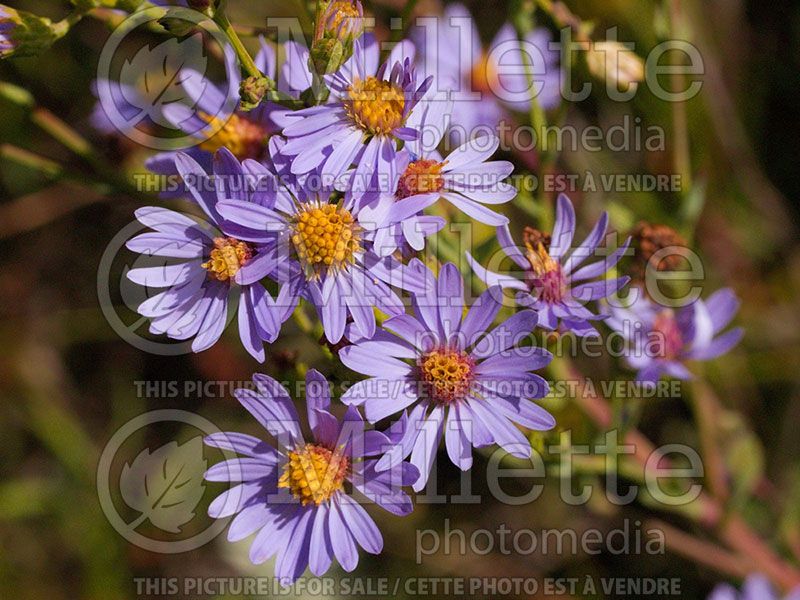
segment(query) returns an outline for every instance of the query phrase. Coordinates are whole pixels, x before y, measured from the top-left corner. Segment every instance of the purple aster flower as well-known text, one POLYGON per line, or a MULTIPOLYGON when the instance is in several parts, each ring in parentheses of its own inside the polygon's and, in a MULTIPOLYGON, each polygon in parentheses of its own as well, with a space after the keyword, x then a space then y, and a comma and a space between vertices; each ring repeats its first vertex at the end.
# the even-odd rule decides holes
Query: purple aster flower
POLYGON ((494 130, 508 110, 529 111, 531 95, 535 94, 537 102, 545 109, 553 108, 560 103, 560 71, 558 65, 558 52, 548 49, 550 36, 546 29, 535 29, 520 42, 512 25, 507 23, 500 29, 487 49, 482 48, 478 31, 469 12, 463 5, 457 3, 446 6, 443 17, 436 19, 435 28, 422 25, 412 28, 412 38, 421 50, 419 64, 422 71, 450 89, 454 100, 454 107, 451 119, 451 136, 461 129, 458 139, 468 139, 478 130, 494 130), (530 64, 533 88, 523 67, 530 64))
POLYGON ((640 294, 629 308, 613 307, 607 324, 622 334, 627 340, 626 359, 631 367, 638 370, 637 380, 655 382, 664 374, 681 379, 690 379, 692 375, 683 363, 688 360, 710 360, 727 352, 741 340, 744 331, 739 327, 721 333, 731 322, 739 308, 739 301, 731 289, 725 288, 714 293, 706 300, 699 299, 677 310, 659 305, 640 294))
POLYGON ((599 221, 581 244, 570 252, 576 227, 574 207, 568 197, 562 194, 558 196, 556 217, 552 236, 526 227, 524 239, 525 246, 521 248, 514 244, 507 226, 497 227, 497 237, 505 253, 522 271, 522 279, 489 271, 482 266, 467 252, 467 259, 479 278, 490 286, 496 285, 516 291, 517 302, 522 306, 533 308, 539 313, 538 326, 548 330, 556 330, 560 322, 562 330, 573 331, 577 336, 600 335, 588 321, 602 318, 585 307, 587 303, 611 296, 629 281, 628 276, 611 279, 596 279, 605 275, 620 259, 627 249, 630 239, 611 254, 603 254, 597 249, 607 233, 608 215, 604 212, 599 221), (603 260, 583 264, 592 256, 604 256, 603 260))
POLYGON ((173 211, 152 206, 136 210, 138 220, 155 231, 138 235, 127 242, 127 247, 134 252, 171 259, 184 259, 181 263, 170 260, 166 265, 132 269, 126 274, 130 280, 144 286, 167 289, 147 299, 137 308, 140 314, 151 319, 150 332, 181 340, 193 338, 192 350, 199 353, 216 343, 226 326, 229 306, 238 302, 238 323, 240 339, 248 352, 260 362, 265 359, 263 341, 274 341, 282 324, 291 314, 294 307, 286 290, 281 290, 277 300, 272 298, 259 281, 264 273, 269 274, 277 265, 274 246, 251 241, 258 236, 251 229, 225 221, 216 208, 220 199, 235 197, 249 203, 259 199, 248 190, 229 183, 232 178, 242 180, 241 166, 227 149, 221 149, 214 157, 214 180, 187 154, 177 153, 176 164, 194 198, 209 219, 209 223, 200 223, 173 211))
POLYGON ((376 460, 368 458, 379 454, 391 443, 383 433, 366 429, 357 408, 349 407, 341 423, 331 414, 329 384, 319 372, 310 369, 306 377, 307 415, 312 437, 303 436, 298 415, 287 391, 277 381, 265 375, 254 374, 255 391, 240 388, 235 394, 239 401, 280 444, 277 448, 255 437, 240 433, 217 433, 204 438, 206 445, 236 452, 244 456, 219 463, 206 472, 207 481, 227 481, 237 484, 216 498, 209 507, 209 515, 216 519, 234 516, 228 531, 228 541, 239 541, 255 533, 250 549, 250 560, 257 565, 276 555, 275 575, 286 585, 296 580, 308 566, 314 575, 320 576, 328 570, 335 557, 346 571, 352 571, 358 564, 358 546, 373 554, 382 552, 383 539, 379 529, 355 495, 364 496, 391 513, 402 516, 413 511, 411 499, 401 488, 417 478, 417 469, 407 463, 398 464, 391 471, 375 471, 376 460))
MULTIPOLYGON (((163 111, 165 117, 173 127, 181 130, 184 134, 196 137, 199 144, 186 152, 206 169, 210 171, 212 155, 221 147, 226 147, 239 161, 247 159, 264 160, 267 156, 268 143, 284 122, 287 109, 273 103, 265 102, 249 112, 238 109, 221 121, 219 115, 226 115, 226 106, 231 93, 237 94, 241 79, 235 55, 231 52, 226 52, 226 68, 231 80, 226 89, 213 85, 203 74, 185 67, 180 78, 192 106, 177 103, 166 106, 163 111)), ((304 84, 302 74, 307 71, 307 67, 298 63, 307 59, 308 53, 304 53, 292 42, 286 45, 287 62, 282 66, 279 88, 287 93, 296 86, 304 84)), ((261 72, 273 78, 276 72, 276 58, 274 48, 260 36, 260 49, 254 60, 261 72)), ((146 164, 147 168, 157 174, 169 176, 177 175, 175 163, 176 152, 164 152, 151 157, 146 164)), ((182 195, 184 190, 180 189, 164 195, 172 197, 182 195)))
MULTIPOLYGON (((508 218, 484 206, 508 202, 516 196, 516 188, 503 180, 513 172, 513 165, 507 161, 487 161, 499 147, 499 139, 495 136, 484 136, 468 141, 444 158, 435 150, 417 155, 406 149, 399 151, 396 161, 397 170, 390 188, 393 201, 386 219, 395 224, 380 229, 375 236, 375 251, 381 256, 388 256, 399 250, 405 254, 423 249, 427 237, 441 230, 446 222, 440 217, 424 214, 425 210, 442 198, 474 219, 490 225, 508 224, 508 218)), ((337 188, 347 193, 352 187, 352 170, 337 182, 337 188)), ((383 193, 374 191, 362 198, 375 198, 383 193)), ((441 133, 432 146, 438 145, 441 133)))
POLYGON ((282 130, 288 141, 281 151, 292 158, 291 173, 300 174, 316 171, 332 182, 355 164, 355 180, 358 184, 357 191, 385 189, 388 181, 394 180, 396 155, 401 143, 419 140, 423 118, 432 118, 423 98, 433 82, 430 77, 420 83, 411 62, 413 48, 407 41, 397 44, 384 64, 378 68, 380 46, 372 34, 365 34, 355 42, 353 56, 334 74, 327 77, 331 93, 328 104, 295 111, 288 116, 294 121, 282 130))
MULTIPOLYGON (((243 227, 253 228, 259 232, 251 241, 277 244, 280 268, 271 273, 266 270, 261 276, 269 275, 292 290, 295 296, 304 298, 315 306, 322 322, 327 339, 334 344, 341 340, 349 316, 361 336, 372 337, 376 327, 374 307, 389 315, 403 313, 403 303, 389 285, 416 290, 423 283, 419 276, 392 257, 379 257, 373 250, 373 241, 377 231, 386 223, 386 215, 394 199, 382 196, 373 204, 356 203, 345 199, 339 200, 326 188, 318 189, 276 176, 264 165, 251 160, 243 164, 259 193, 260 203, 253 203, 234 198, 220 202, 218 209, 226 219, 243 227)), ((271 263, 262 265, 267 269, 272 269, 271 263)))
MULTIPOLYGON (((733 587, 727 584, 718 584, 708 597, 708 600, 780 600, 781 596, 777 593, 769 582, 764 576, 758 574, 754 574, 747 577, 740 593, 733 587)), ((793 590, 789 595, 785 596, 784 600, 800 600, 800 587, 793 590)))
POLYGON ((409 408, 396 435, 396 445, 378 462, 377 469, 386 468, 409 455, 421 474, 413 488, 418 491, 425 486, 442 434, 450 461, 467 471, 472 465, 472 447, 481 447, 496 443, 515 456, 531 457, 530 444, 516 424, 536 430, 547 430, 554 426, 553 416, 529 399, 544 397, 549 389, 546 380, 530 371, 546 366, 553 356, 543 348, 518 345, 536 326, 537 314, 529 310, 520 311, 487 333, 500 308, 500 289, 493 288, 483 293, 464 316, 463 279, 454 264, 443 265, 437 280, 421 262, 414 259, 411 266, 422 271, 427 278, 426 293, 413 294, 414 315, 404 314, 390 318, 372 339, 358 340, 340 351, 340 358, 346 366, 371 378, 354 384, 342 397, 342 402, 353 405, 364 404, 366 418, 373 423, 409 408))

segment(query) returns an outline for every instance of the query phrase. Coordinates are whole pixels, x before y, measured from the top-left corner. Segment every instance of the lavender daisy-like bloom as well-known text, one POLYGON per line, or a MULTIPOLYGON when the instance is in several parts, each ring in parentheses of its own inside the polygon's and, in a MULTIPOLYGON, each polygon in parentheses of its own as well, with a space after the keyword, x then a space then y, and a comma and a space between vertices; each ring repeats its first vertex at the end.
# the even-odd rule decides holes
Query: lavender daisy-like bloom
MULTIPOLYGON (((191 106, 178 103, 166 106, 163 111, 166 120, 186 135, 197 137, 197 145, 186 152, 205 169, 210 171, 212 155, 224 146, 240 161, 246 159, 263 160, 267 158, 270 138, 279 131, 286 118, 287 109, 273 103, 265 102, 249 112, 238 108, 223 121, 218 115, 224 114, 231 93, 237 93, 241 79, 235 54, 226 51, 226 69, 231 80, 226 89, 214 85, 201 73, 187 67, 182 70, 181 80, 191 106)), ((311 83, 306 81, 308 51, 303 52, 295 42, 285 44, 286 60, 282 66, 279 81, 279 90, 296 97, 298 93, 294 88, 311 83)), ((147 168, 155 173, 168 176, 177 175, 174 152, 163 152, 151 157, 146 163, 147 168)), ((261 37, 260 49, 254 60, 260 71, 273 77, 276 72, 276 58, 274 48, 261 37)), ((175 190, 170 196, 181 195, 182 190, 175 190)))
POLYGON ((253 199, 244 188, 226 185, 226 177, 241 175, 239 163, 225 148, 214 156, 214 174, 216 178, 211 186, 209 175, 189 156, 180 152, 176 157, 176 163, 194 198, 211 222, 202 224, 171 210, 147 206, 136 211, 137 220, 155 231, 138 235, 128 241, 127 246, 133 252, 183 261, 160 266, 131 269, 127 275, 130 280, 144 286, 167 289, 147 299, 137 309, 140 314, 151 319, 150 332, 181 340, 194 338, 191 345, 193 352, 201 352, 216 343, 226 326, 229 305, 238 298, 238 318, 239 336, 246 350, 262 363, 265 357, 263 341, 271 342, 277 337, 282 323, 290 316, 294 306, 286 290, 282 290, 275 301, 258 280, 276 266, 274 247, 249 241, 256 236, 253 231, 222 219, 217 208, 219 200, 232 195, 250 203, 253 199))
MULTIPOLYGON (((708 597, 708 600, 781 600, 781 596, 777 593, 767 579, 758 573, 747 577, 741 591, 740 592, 728 584, 721 584, 717 585, 708 597)), ((800 600, 800 586, 784 597, 784 600, 800 600)))
POLYGON ((556 217, 552 236, 527 227, 524 234, 524 247, 520 248, 513 241, 507 226, 497 228, 497 237, 504 252, 523 272, 522 280, 490 271, 481 266, 467 251, 467 259, 479 278, 490 286, 496 285, 516 291, 517 302, 522 306, 535 309, 539 315, 538 326, 548 330, 555 330, 560 325, 562 330, 574 332, 578 336, 599 335, 589 321, 602 318, 589 310, 585 304, 613 295, 629 281, 628 276, 611 279, 596 279, 605 275, 620 259, 627 249, 630 239, 611 254, 600 254, 598 247, 605 237, 609 216, 604 212, 599 221, 581 244, 570 252, 576 228, 575 212, 572 203, 564 194, 558 196, 556 217), (590 257, 602 255, 605 259, 584 264, 590 257))
POLYGON ((366 458, 380 454, 391 443, 383 433, 367 430, 357 409, 349 407, 341 423, 331 414, 329 384, 319 372, 311 369, 306 376, 307 414, 311 437, 303 436, 298 415, 286 389, 269 376, 254 374, 255 391, 240 388, 235 394, 239 401, 281 445, 277 448, 255 437, 240 433, 216 433, 205 438, 206 445, 236 452, 244 457, 222 462, 209 469, 205 476, 208 481, 226 481, 237 484, 216 498, 209 507, 209 515, 215 518, 234 517, 228 531, 228 540, 234 542, 255 534, 250 550, 250 560, 257 565, 276 555, 275 575, 286 585, 296 580, 308 566, 314 575, 320 576, 328 570, 334 556, 347 572, 354 570, 358 562, 358 546, 372 554, 379 554, 383 547, 383 538, 377 526, 354 494, 362 495, 391 513, 402 516, 413 510, 410 498, 401 488, 417 478, 417 470, 409 463, 402 463, 387 471, 376 472, 374 459, 366 458))
MULTIPOLYGON (((398 152, 396 164, 398 168, 391 189, 392 205, 387 214, 387 220, 394 224, 380 229, 375 235, 375 250, 381 256, 388 256, 399 250, 405 252, 408 248, 420 252, 424 247, 426 238, 442 229, 446 222, 440 217, 424 214, 424 210, 443 199, 469 216, 486 224, 499 225, 508 223, 508 218, 485 206, 508 202, 516 196, 516 188, 503 180, 513 172, 513 165, 507 161, 488 161, 500 144, 497 136, 485 136, 467 142, 452 152, 444 160, 437 151, 424 152, 420 157, 405 149, 398 152)), ((350 188, 351 181, 346 177, 340 180, 344 191, 350 188)), ((375 193, 363 197, 375 198, 375 193)))
POLYGON ((710 360, 727 352, 741 340, 744 331, 740 328, 734 328, 722 333, 732 320, 739 308, 739 301, 731 289, 725 288, 714 293, 706 300, 698 299, 690 304, 676 310, 659 305, 640 294, 629 308, 613 307, 606 323, 627 338, 626 360, 630 366, 638 371, 637 380, 655 383, 664 374, 681 379, 690 379, 692 375, 683 363, 688 360, 710 360))
POLYGON ((342 362, 355 371, 371 377, 352 386, 342 397, 343 402, 353 405, 363 405, 367 419, 373 423, 409 408, 398 433, 395 447, 380 460, 377 466, 379 470, 395 464, 408 455, 421 474, 413 488, 418 491, 425 486, 442 434, 450 461, 467 471, 472 465, 472 447, 481 447, 496 443, 515 456, 526 458, 531 456, 530 444, 515 424, 539 431, 554 427, 554 417, 530 399, 546 396, 548 386, 545 380, 531 371, 546 366, 553 356, 543 348, 518 346, 537 324, 537 314, 529 310, 521 311, 486 333, 501 308, 498 287, 483 292, 464 317, 463 279, 454 264, 443 265, 438 279, 416 258, 411 264, 426 273, 427 293, 413 295, 414 315, 404 314, 390 318, 372 339, 356 341, 339 352, 342 362))
POLYGON ((430 206, 441 198, 477 221, 494 226, 506 225, 509 221, 507 217, 490 209, 485 205, 496 205, 510 202, 518 193, 514 186, 504 181, 513 171, 513 164, 507 161, 488 161, 500 145, 497 136, 483 136, 466 142, 454 150, 444 159, 436 152, 424 152, 420 157, 405 152, 398 163, 399 173, 395 190, 397 201, 391 215, 394 219, 401 220, 430 206))
POLYGON ((352 165, 356 166, 354 176, 358 191, 381 189, 394 178, 396 153, 403 142, 418 140, 426 108, 418 105, 432 84, 431 77, 419 82, 412 61, 413 48, 406 42, 397 43, 384 65, 378 67, 380 45, 372 34, 365 34, 354 42, 353 56, 333 75, 327 76, 331 95, 327 104, 296 111, 289 116, 294 121, 283 129, 283 134, 288 140, 281 152, 292 157, 291 173, 300 174, 315 171, 331 182, 343 174, 352 165))
MULTIPOLYGON (((320 317, 327 339, 333 343, 340 342, 349 316, 361 336, 372 337, 376 328, 374 307, 389 315, 403 313, 403 303, 389 285, 416 290, 422 283, 419 276, 392 257, 379 257, 373 250, 373 240, 378 230, 383 226, 391 198, 382 198, 375 204, 365 205, 334 197, 329 189, 319 190, 277 177, 265 166, 254 161, 245 161, 244 166, 259 193, 259 203, 253 203, 234 198, 220 202, 218 208, 221 214, 232 223, 259 231, 251 241, 276 245, 279 267, 272 274, 267 269, 259 276, 269 275, 291 290, 295 297, 303 297, 314 305, 320 317)), ((273 268, 270 263, 262 265, 265 269, 273 268)))
POLYGON ((450 88, 454 93, 454 108, 451 119, 452 137, 461 129, 459 139, 470 139, 477 129, 494 130, 508 110, 529 111, 531 95, 535 95, 537 102, 545 109, 553 108, 560 103, 560 71, 558 65, 558 52, 548 49, 549 33, 544 29, 535 29, 520 42, 512 25, 507 23, 500 29, 487 49, 483 50, 477 28, 469 12, 462 4, 454 3, 447 6, 442 17, 437 20, 435 27, 418 26, 413 28, 411 33, 417 47, 421 49, 418 63, 423 72, 450 88), (526 73, 520 66, 530 64, 533 89, 526 73))

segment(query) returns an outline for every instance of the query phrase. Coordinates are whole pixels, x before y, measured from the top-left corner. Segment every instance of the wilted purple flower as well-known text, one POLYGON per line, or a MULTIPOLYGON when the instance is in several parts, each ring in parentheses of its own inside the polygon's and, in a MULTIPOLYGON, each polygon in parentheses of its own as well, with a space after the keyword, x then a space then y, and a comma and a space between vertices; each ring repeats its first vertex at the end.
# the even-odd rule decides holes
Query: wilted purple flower
POLYGON ((353 56, 334 74, 327 77, 331 93, 329 103, 293 112, 288 116, 292 121, 282 132, 288 141, 282 149, 283 154, 292 157, 291 172, 295 174, 318 172, 331 183, 354 164, 354 190, 362 193, 369 190, 384 189, 396 171, 396 154, 401 143, 419 140, 423 117, 428 113, 422 100, 431 84, 430 77, 420 83, 411 62, 413 48, 407 41, 397 44, 384 64, 379 68, 379 44, 372 34, 367 33, 355 41, 353 56))
POLYGON ((732 320, 739 308, 739 302, 732 289, 726 288, 713 293, 706 301, 699 299, 677 310, 659 305, 641 294, 629 308, 613 307, 606 323, 627 338, 626 360, 631 367, 638 370, 637 380, 655 382, 664 374, 681 379, 690 379, 692 375, 683 363, 688 360, 710 360, 727 352, 741 340, 744 332, 740 327, 721 333, 732 320))
POLYGON ((420 49, 419 66, 426 75, 432 75, 438 83, 455 93, 451 124, 451 135, 456 136, 456 128, 462 130, 456 139, 469 139, 478 131, 494 130, 508 110, 528 111, 532 94, 544 109, 556 107, 560 100, 560 71, 558 67, 558 52, 548 49, 549 33, 544 29, 535 29, 520 42, 512 25, 507 23, 500 29, 487 49, 483 50, 477 28, 469 12, 462 4, 454 3, 448 5, 434 27, 419 26, 412 28, 412 38, 420 49), (525 70, 525 64, 530 65, 531 81, 525 70))
POLYGON ((254 203, 231 197, 218 205, 221 214, 230 222, 259 231, 252 241, 268 244, 277 243, 280 267, 272 273, 267 270, 261 276, 268 275, 288 287, 295 297, 303 297, 315 306, 322 322, 327 339, 334 344, 341 341, 349 315, 361 336, 372 337, 376 327, 374 307, 387 314, 400 314, 403 310, 403 303, 388 285, 414 290, 419 284, 419 278, 393 257, 379 257, 373 250, 373 240, 378 230, 386 225, 386 214, 394 199, 382 196, 373 204, 365 205, 346 200, 339 200, 326 188, 307 187, 288 178, 278 177, 262 164, 249 160, 243 164, 259 193, 259 203, 254 203))
POLYGON ((238 484, 216 498, 209 507, 209 516, 224 519, 235 514, 228 532, 229 541, 238 541, 256 533, 250 548, 250 560, 257 565, 276 555, 275 574, 286 586, 297 579, 307 567, 318 577, 327 571, 335 557, 346 571, 352 571, 358 564, 358 545, 371 554, 379 554, 383 547, 383 538, 376 524, 354 496, 356 491, 394 515, 407 515, 413 508, 411 500, 401 488, 416 479, 418 470, 408 463, 399 464, 389 471, 376 472, 374 459, 364 458, 380 454, 391 443, 385 435, 376 431, 365 431, 363 421, 357 409, 350 407, 340 423, 329 411, 330 395, 328 382, 317 370, 310 370, 306 376, 307 416, 312 435, 310 441, 303 436, 298 415, 287 391, 277 381, 265 375, 254 374, 255 391, 240 388, 235 394, 239 401, 281 445, 280 449, 247 434, 222 432, 205 437, 206 445, 236 452, 244 457, 221 462, 208 470, 205 476, 208 481, 226 481, 238 484))
POLYGON ((514 244, 507 226, 497 228, 497 236, 505 254, 523 270, 522 280, 485 269, 467 252, 467 259, 479 278, 490 286, 496 285, 517 291, 517 302, 522 306, 535 309, 539 315, 538 326, 548 330, 557 329, 560 320, 562 329, 582 336, 599 334, 589 321, 600 318, 586 307, 587 303, 611 296, 629 281, 628 277, 601 279, 620 259, 627 249, 630 239, 602 260, 583 264, 588 258, 599 255, 598 248, 605 236, 609 218, 605 212, 582 244, 570 252, 576 228, 575 212, 572 203, 564 194, 558 196, 556 217, 552 237, 531 228, 525 231, 525 246, 521 248, 514 244))
POLYGON ((282 324, 291 314, 294 307, 291 297, 284 288, 275 301, 258 280, 278 267, 274 246, 251 241, 257 236, 252 230, 224 220, 217 210, 219 200, 234 196, 251 203, 254 199, 247 189, 230 185, 226 177, 242 179, 240 165, 227 149, 221 149, 214 157, 214 180, 187 154, 177 153, 176 164, 194 199, 206 214, 211 224, 202 224, 171 210, 147 206, 136 211, 137 220, 155 231, 138 235, 128 241, 127 247, 134 252, 184 261, 160 266, 131 269, 127 275, 131 281, 145 286, 168 289, 149 298, 138 307, 138 313, 151 319, 150 332, 181 340, 193 338, 192 350, 199 353, 216 343, 226 326, 229 303, 239 296, 238 315, 239 336, 246 350, 262 363, 265 357, 263 343, 274 341, 282 324))
POLYGON ((375 422, 411 407, 397 433, 396 445, 378 464, 378 470, 387 467, 410 455, 412 464, 418 467, 421 476, 413 486, 418 491, 425 486, 442 434, 450 460, 464 471, 472 466, 472 447, 481 447, 496 443, 515 456, 526 458, 531 456, 530 444, 515 424, 539 431, 554 427, 554 418, 530 399, 544 397, 549 389, 546 380, 530 371, 546 366, 553 358, 549 352, 539 347, 518 345, 536 326, 537 314, 531 310, 520 311, 486 334, 500 308, 498 287, 488 290, 479 297, 464 316, 463 279, 454 264, 446 263, 437 278, 416 258, 411 266, 424 272, 427 293, 414 294, 413 301, 416 315, 404 314, 390 318, 372 339, 357 340, 339 352, 342 362, 355 371, 371 377, 350 387, 341 400, 348 404, 364 405, 367 420, 375 422))
MULTIPOLYGON (((728 584, 721 584, 717 585, 708 597, 708 600, 781 600, 781 596, 777 593, 767 579, 763 575, 755 574, 747 577, 740 593, 733 587, 728 584)), ((785 596, 783 600, 800 600, 800 587, 796 587, 789 595, 785 596)))

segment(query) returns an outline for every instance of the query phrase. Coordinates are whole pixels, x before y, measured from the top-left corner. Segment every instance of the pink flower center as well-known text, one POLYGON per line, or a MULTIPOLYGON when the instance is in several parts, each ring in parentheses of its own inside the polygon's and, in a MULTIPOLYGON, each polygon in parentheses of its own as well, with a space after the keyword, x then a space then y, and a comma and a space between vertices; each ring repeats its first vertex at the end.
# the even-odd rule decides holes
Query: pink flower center
POLYGON ((678 356, 684 345, 683 337, 672 310, 666 310, 661 312, 656 316, 651 334, 652 347, 657 350, 654 354, 659 357, 670 360, 678 356))

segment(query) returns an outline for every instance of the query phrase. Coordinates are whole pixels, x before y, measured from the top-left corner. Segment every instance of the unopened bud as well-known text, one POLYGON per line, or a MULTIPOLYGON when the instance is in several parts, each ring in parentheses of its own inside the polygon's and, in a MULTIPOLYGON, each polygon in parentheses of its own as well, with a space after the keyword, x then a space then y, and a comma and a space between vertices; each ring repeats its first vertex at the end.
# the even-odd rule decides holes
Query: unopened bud
POLYGON ((250 76, 244 79, 240 85, 240 97, 242 110, 248 111, 253 109, 260 105, 267 93, 274 87, 272 81, 265 77, 250 76))
POLYGON ((663 224, 654 224, 643 221, 638 223, 632 232, 632 245, 634 252, 631 274, 635 282, 643 282, 648 270, 665 271, 675 271, 686 268, 689 250, 686 240, 675 229, 663 224))
POLYGON ((187 37, 197 30, 195 23, 179 18, 166 16, 158 20, 158 22, 167 32, 176 37, 181 38, 187 37))
POLYGON ((600 79, 606 79, 627 88, 631 85, 644 79, 644 62, 639 56, 619 42, 615 41, 601 41, 593 43, 587 55, 587 62, 590 72, 600 79))
POLYGON ((364 28, 363 7, 359 1, 337 0, 329 3, 323 12, 317 25, 316 33, 310 52, 309 67, 319 74, 329 74, 335 72, 352 54, 354 40, 362 34, 364 28))
POLYGON ((319 74, 327 74, 334 73, 345 61, 345 48, 343 44, 340 40, 333 38, 324 38, 314 42, 310 51, 309 62, 309 67, 315 72, 319 74))
POLYGON ((0 5, 0 58, 30 56, 34 56, 49 48, 63 33, 51 20, 22 11, 18 11, 5 5, 0 5))
POLYGON ((321 18, 322 24, 323 37, 336 38, 346 44, 361 35, 363 31, 363 5, 357 0, 352 1, 344 0, 331 1, 324 11, 321 18))

